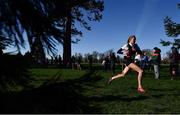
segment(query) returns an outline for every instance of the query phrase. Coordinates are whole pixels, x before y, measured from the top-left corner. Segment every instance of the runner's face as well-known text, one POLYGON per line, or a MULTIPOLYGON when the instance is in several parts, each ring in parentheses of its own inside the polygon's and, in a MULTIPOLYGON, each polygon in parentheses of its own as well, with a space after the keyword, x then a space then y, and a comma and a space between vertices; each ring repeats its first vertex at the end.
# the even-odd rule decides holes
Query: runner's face
POLYGON ((130 41, 131 44, 135 44, 136 41, 135 38, 132 38, 130 41))

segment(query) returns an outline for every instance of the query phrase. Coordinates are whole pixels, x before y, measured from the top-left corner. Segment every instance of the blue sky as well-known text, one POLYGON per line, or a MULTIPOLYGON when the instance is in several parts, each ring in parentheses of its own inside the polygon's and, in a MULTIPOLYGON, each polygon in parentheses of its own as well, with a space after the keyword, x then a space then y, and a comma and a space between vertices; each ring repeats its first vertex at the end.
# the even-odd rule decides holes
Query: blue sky
MULTIPOLYGON (((95 51, 102 53, 108 50, 113 49, 115 52, 122 46, 126 43, 128 36, 134 34, 137 38, 137 42, 141 49, 152 49, 153 47, 157 47, 161 48, 162 52, 162 56, 168 51, 170 47, 164 47, 159 43, 161 39, 167 40, 171 40, 172 38, 167 37, 165 33, 163 19, 167 16, 171 17, 175 22, 180 23, 180 9, 177 8, 177 5, 180 1, 178 0, 104 0, 105 6, 103 13, 103 19, 99 22, 91 22, 92 31, 88 31, 82 28, 83 36, 78 44, 72 44, 72 54, 76 53, 80 53, 84 54, 87 53, 91 53, 95 51)), ((62 46, 59 46, 59 51, 57 55, 61 54, 61 56, 63 52, 62 46)), ((29 48, 22 50, 24 52, 29 48)), ((9 51, 11 50, 6 50, 9 51)))
POLYGON ((136 35, 137 39, 137 43, 138 43, 141 49, 151 49, 156 46, 157 47, 161 48, 162 52, 162 55, 169 50, 169 47, 164 47, 159 43, 160 39, 167 40, 171 40, 172 38, 167 37, 165 33, 163 19, 167 16, 171 17, 173 21, 180 23, 180 9, 177 8, 177 3, 180 3, 180 1, 178 0, 104 0, 105 4, 105 8, 103 14, 103 19, 99 22, 95 22, 91 23, 92 29, 92 31, 87 31, 83 30, 84 34, 79 43, 72 46, 72 53, 78 52, 79 53, 90 53, 93 51, 97 51, 102 53, 110 49, 112 49, 116 52, 122 45, 126 43, 128 36, 132 34, 136 35))

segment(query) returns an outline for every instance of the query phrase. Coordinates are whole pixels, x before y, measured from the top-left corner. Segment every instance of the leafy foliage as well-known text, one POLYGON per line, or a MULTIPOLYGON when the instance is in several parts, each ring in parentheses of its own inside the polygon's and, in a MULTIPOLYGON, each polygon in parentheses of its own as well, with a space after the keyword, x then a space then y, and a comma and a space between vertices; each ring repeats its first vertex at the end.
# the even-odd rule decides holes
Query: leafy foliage
MULTIPOLYGON (((47 53, 51 53, 55 54, 57 50, 56 47, 59 43, 64 43, 65 35, 67 20, 68 15, 72 15, 72 30, 71 34, 74 35, 82 35, 82 32, 78 30, 75 26, 75 23, 78 22, 84 27, 89 30, 90 30, 90 25, 89 27, 88 22, 87 20, 91 21, 98 21, 102 18, 102 14, 101 13, 103 10, 103 1, 97 0, 50 0, 52 1, 46 0, 25 0, 27 1, 21 0, 0 0, 1 4, 0 5, 0 34, 4 36, 6 36, 12 39, 12 40, 15 44, 18 50, 20 50, 20 46, 26 47, 25 46, 25 38, 24 34, 26 34, 31 51, 33 46, 35 45, 33 45, 36 40, 36 39, 40 39, 41 43, 42 44, 44 49, 47 50, 47 53), (85 15, 87 19, 86 21, 85 15)), ((76 40, 72 42, 76 42, 79 40, 76 40)))
POLYGON ((160 43, 164 46, 168 46, 172 45, 173 47, 177 47, 179 50, 180 46, 180 39, 176 37, 178 37, 180 33, 180 24, 178 24, 172 21, 171 18, 167 17, 165 17, 164 22, 164 23, 166 34, 168 37, 173 37, 174 39, 173 43, 172 41, 165 41, 161 39, 160 43), (176 38, 178 39, 175 39, 176 38))
POLYGON ((13 45, 13 41, 9 38, 3 37, 5 36, 0 36, 0 49, 2 50, 3 49, 7 49, 5 48, 11 45, 13 45))

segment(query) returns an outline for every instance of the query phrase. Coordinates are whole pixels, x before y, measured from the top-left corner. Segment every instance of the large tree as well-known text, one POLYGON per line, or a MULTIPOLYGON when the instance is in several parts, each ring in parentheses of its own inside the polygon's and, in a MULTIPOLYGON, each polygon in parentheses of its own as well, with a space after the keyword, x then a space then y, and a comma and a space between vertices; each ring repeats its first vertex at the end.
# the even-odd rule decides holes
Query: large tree
POLYGON ((64 54, 63 56, 65 65, 70 62, 71 54, 71 43, 77 41, 72 40, 72 35, 80 35, 83 33, 74 26, 79 22, 84 27, 90 31, 90 26, 88 25, 88 21, 99 21, 102 17, 103 5, 103 1, 97 0, 0 0, 1 4, 0 5, 0 33, 1 35, 10 37, 14 42, 14 43, 19 51, 21 46, 25 47, 25 38, 24 34, 26 34, 30 48, 31 52, 39 52, 31 50, 36 49, 42 51, 42 48, 32 48, 35 47, 42 46, 45 53, 49 53, 56 54, 57 48, 56 50, 56 46, 59 43, 63 44, 64 54), (33 45, 38 43, 40 45, 33 45))
POLYGON ((79 40, 74 41, 70 38, 72 38, 72 35, 81 35, 82 37, 82 32, 78 30, 76 30, 78 29, 74 26, 78 23, 83 27, 87 29, 87 30, 91 30, 91 28, 88 24, 88 21, 100 21, 102 17, 102 14, 101 14, 104 8, 103 3, 103 1, 97 0, 71 0, 67 2, 66 10, 65 29, 65 37, 63 41, 64 42, 63 47, 63 55, 64 63, 65 65, 72 62, 70 61, 71 57, 71 42, 76 42, 79 40))

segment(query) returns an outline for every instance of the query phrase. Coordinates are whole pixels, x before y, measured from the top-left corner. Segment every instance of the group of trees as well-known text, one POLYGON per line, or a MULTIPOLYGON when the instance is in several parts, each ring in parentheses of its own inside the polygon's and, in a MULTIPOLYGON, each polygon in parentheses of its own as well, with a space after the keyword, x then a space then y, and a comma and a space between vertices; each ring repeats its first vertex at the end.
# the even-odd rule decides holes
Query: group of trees
MULTIPOLYGON (((93 63, 102 63, 105 58, 110 58, 110 56, 113 52, 114 54, 113 50, 109 50, 103 53, 97 52, 99 51, 94 51, 91 53, 86 53, 84 54, 80 53, 76 53, 73 55, 72 55, 71 59, 71 63, 75 61, 76 62, 80 61, 80 63, 86 63, 86 64, 90 62, 91 61, 93 63)), ((52 56, 49 58, 45 58, 45 60, 42 59, 38 60, 33 60, 35 59, 30 57, 30 53, 28 52, 26 53, 24 54, 26 55, 21 55, 20 53, 20 55, 26 59, 27 60, 28 60, 29 65, 32 65, 33 67, 41 65, 58 65, 62 67, 63 66, 65 67, 62 62, 63 62, 63 60, 61 56, 62 55, 58 55, 54 57, 52 56)), ((117 62, 120 62, 122 59, 123 58, 118 55, 117 56, 117 62)), ((66 67, 68 67, 67 65, 66 67)), ((69 67, 71 67, 70 65, 69 67)))
MULTIPOLYGON (((103 53, 97 52, 99 51, 94 51, 91 53, 87 53, 83 55, 84 54, 79 53, 75 53, 74 57, 77 58, 79 58, 80 57, 82 62, 85 63, 89 63, 90 58, 92 58, 92 62, 95 63, 102 63, 105 58, 109 58, 110 54, 114 53, 113 50, 109 50, 103 53)), ((120 62, 122 60, 122 56, 121 58, 118 54, 117 57, 117 62, 120 62)))
POLYGON ((1 4, 0 5, 0 36, 1 34, 0 41, 0 52, 7 47, 6 42, 8 41, 12 41, 11 45, 15 46, 20 52, 21 48, 26 48, 26 40, 29 45, 31 56, 35 56, 37 58, 45 58, 45 54, 55 55, 58 50, 55 46, 62 44, 63 46, 63 58, 64 64, 69 63, 71 56, 71 43, 78 42, 78 39, 72 39, 72 36, 76 36, 78 35, 82 36, 82 32, 77 29, 76 25, 79 24, 88 30, 92 30, 88 23, 90 21, 100 21, 102 18, 102 12, 104 8, 104 4, 102 0, 0 0, 1 4))

